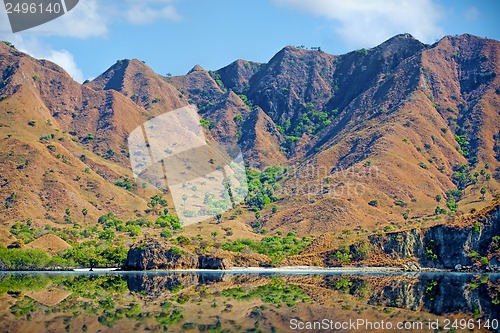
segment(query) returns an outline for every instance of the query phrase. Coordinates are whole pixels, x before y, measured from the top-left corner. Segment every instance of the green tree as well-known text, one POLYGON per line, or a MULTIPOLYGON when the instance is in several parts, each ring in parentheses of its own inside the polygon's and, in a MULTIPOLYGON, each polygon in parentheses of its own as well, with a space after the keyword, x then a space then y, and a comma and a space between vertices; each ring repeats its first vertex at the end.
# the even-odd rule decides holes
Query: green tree
POLYGON ((88 216, 88 210, 85 208, 82 209, 82 214, 84 218, 84 224, 86 223, 85 221, 86 219, 87 214, 88 216))
POLYGON ((481 188, 480 192, 482 196, 481 199, 483 201, 485 201, 486 188, 481 188))

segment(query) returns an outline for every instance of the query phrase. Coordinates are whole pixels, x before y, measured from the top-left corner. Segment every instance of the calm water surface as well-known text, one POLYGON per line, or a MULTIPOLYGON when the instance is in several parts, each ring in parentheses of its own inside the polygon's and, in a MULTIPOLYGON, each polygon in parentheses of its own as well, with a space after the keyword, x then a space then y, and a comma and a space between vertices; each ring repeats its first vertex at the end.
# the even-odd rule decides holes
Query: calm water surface
POLYGON ((198 272, 152 272, 66 273, 0 273, 0 332, 311 332, 470 332, 474 331, 499 332, 500 306, 500 274, 484 275, 444 273, 396 274, 380 273, 374 274, 324 273, 313 274, 198 272))

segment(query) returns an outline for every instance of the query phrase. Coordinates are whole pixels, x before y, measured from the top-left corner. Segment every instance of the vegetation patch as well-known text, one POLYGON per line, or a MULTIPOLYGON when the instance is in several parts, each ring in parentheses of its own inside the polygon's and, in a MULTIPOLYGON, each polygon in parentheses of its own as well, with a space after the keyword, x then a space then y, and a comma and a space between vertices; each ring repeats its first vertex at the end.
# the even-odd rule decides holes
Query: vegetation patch
POLYGON ((281 278, 273 277, 271 283, 254 288, 248 291, 243 290, 241 287, 227 289, 222 292, 223 296, 241 301, 249 301, 258 298, 266 303, 275 305, 281 307, 283 303, 289 307, 295 307, 297 302, 310 302, 313 300, 299 287, 294 285, 288 284, 281 278))
POLYGON ((266 255, 272 258, 274 263, 277 263, 282 260, 287 256, 299 254, 304 248, 312 242, 312 238, 297 238, 294 233, 289 233, 285 238, 277 235, 265 237, 259 242, 248 239, 240 239, 233 242, 227 242, 222 245, 222 249, 240 253, 244 251, 248 251, 266 255))

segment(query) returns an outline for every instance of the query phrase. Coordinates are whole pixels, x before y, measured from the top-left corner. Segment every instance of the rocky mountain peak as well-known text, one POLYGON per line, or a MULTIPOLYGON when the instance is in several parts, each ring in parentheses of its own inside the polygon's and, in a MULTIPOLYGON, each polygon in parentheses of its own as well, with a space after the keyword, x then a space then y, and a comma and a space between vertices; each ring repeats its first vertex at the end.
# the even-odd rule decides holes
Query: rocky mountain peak
POLYGON ((201 65, 197 64, 188 72, 188 75, 198 71, 202 71, 204 72, 206 71, 201 65))

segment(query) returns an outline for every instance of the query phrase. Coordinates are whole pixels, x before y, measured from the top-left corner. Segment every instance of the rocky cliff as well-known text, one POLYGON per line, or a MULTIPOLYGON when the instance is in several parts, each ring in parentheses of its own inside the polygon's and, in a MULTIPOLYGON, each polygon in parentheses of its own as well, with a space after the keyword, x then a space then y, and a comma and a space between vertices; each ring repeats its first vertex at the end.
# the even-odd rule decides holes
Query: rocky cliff
POLYGON ((170 247, 153 239, 148 239, 140 242, 132 246, 129 251, 123 268, 126 270, 141 270, 164 269, 168 270, 181 269, 231 269, 232 263, 229 259, 216 257, 205 255, 195 255, 180 249, 174 246, 170 247))
POLYGON ((481 265, 486 266, 498 265, 498 246, 496 236, 500 236, 500 204, 477 213, 472 224, 460 225, 460 218, 455 224, 434 226, 426 229, 413 229, 405 231, 389 233, 381 235, 373 235, 368 238, 373 246, 375 251, 388 255, 393 259, 410 259, 417 258, 423 267, 440 268, 454 268, 458 265, 463 266, 481 265))

